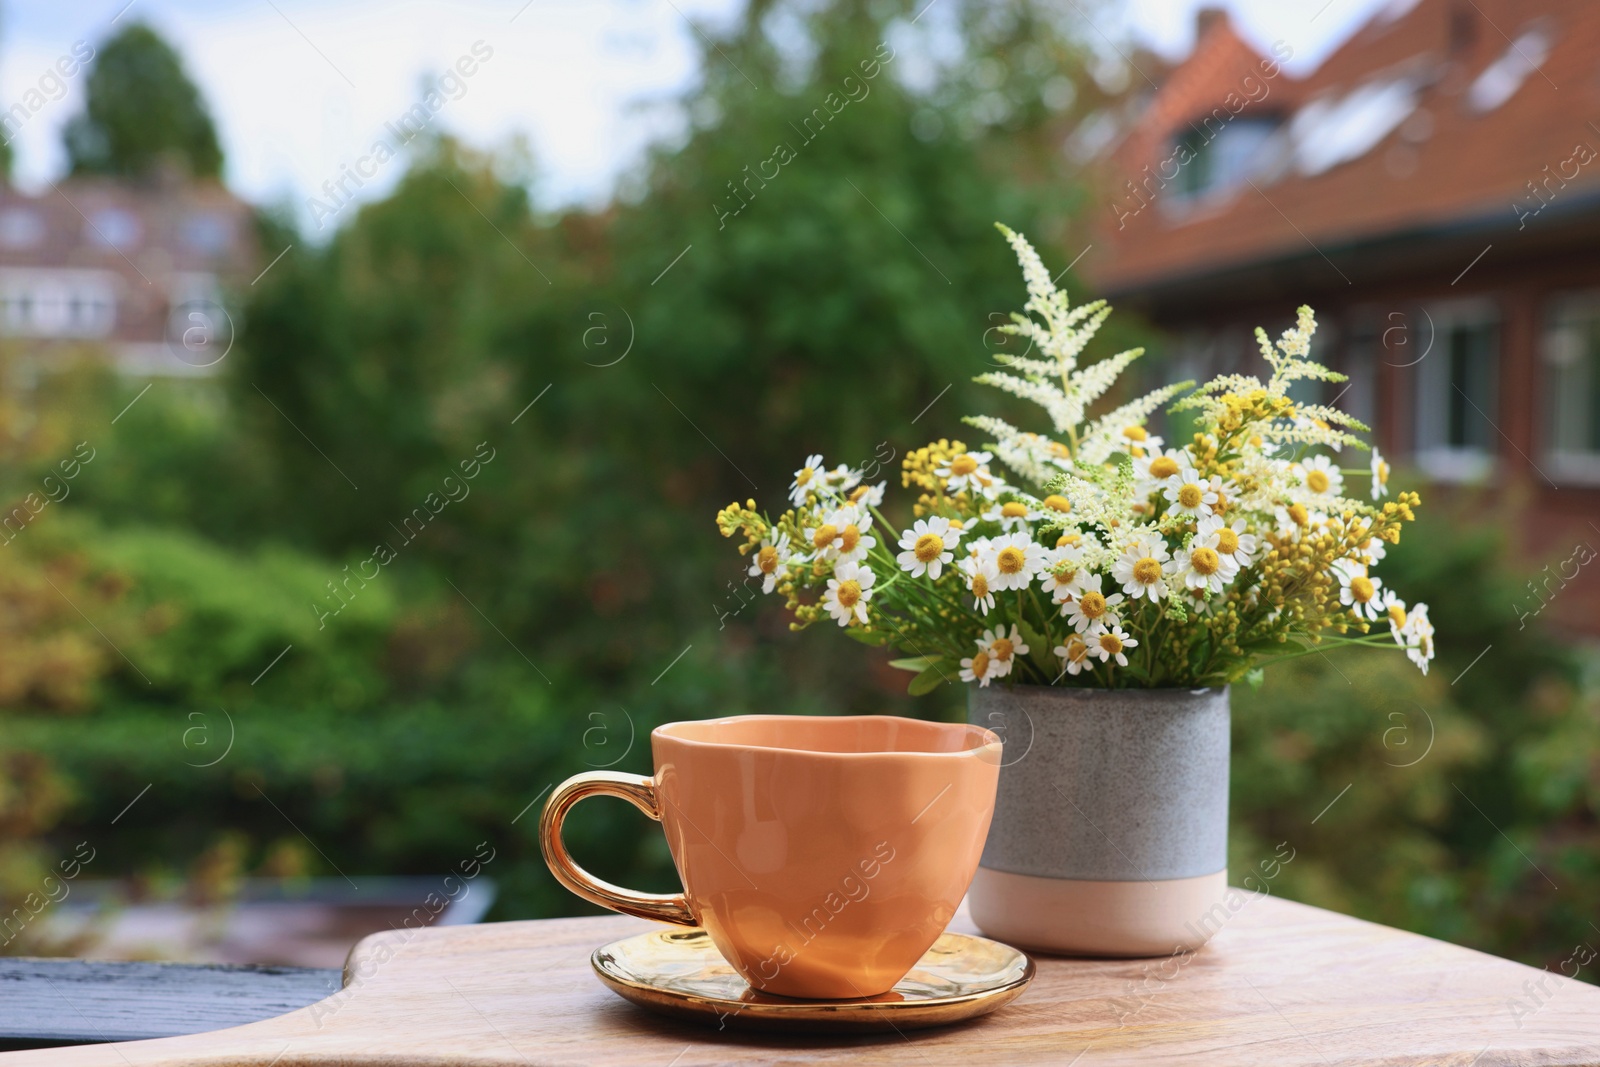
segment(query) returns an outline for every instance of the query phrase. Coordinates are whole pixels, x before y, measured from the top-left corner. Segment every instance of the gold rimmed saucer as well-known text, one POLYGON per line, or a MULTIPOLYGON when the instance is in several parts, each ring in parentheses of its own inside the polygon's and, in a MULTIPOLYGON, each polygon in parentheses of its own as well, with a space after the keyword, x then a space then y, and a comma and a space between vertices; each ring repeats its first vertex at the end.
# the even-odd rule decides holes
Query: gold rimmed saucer
POLYGON ((703 928, 675 928, 642 934, 596 949, 590 961, 601 981, 623 998, 655 1012, 714 1026, 829 1033, 845 1033, 940 1026, 988 1014, 1015 999, 1033 979, 1036 967, 1025 953, 986 938, 945 932, 906 976, 887 993, 863 999, 815 1000, 782 997, 756 991, 724 960, 703 928))

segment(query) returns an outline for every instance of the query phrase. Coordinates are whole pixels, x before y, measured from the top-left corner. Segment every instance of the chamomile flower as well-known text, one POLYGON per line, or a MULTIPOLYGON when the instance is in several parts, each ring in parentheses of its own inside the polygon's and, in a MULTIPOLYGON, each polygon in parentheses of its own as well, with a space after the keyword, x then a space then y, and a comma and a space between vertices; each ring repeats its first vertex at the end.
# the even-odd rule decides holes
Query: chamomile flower
POLYGON ((751 564, 748 570, 748 575, 763 577, 763 593, 772 593, 780 573, 791 560, 789 535, 780 534, 776 542, 769 536, 763 539, 751 560, 751 564))
POLYGON ((1168 566, 1169 574, 1186 588, 1203 592, 1220 593, 1226 584, 1238 571, 1238 566, 1231 557, 1224 558, 1215 546, 1216 534, 1207 539, 1196 534, 1189 545, 1176 551, 1168 566))
POLYGON ((846 562, 838 565, 828 582, 822 601, 825 611, 843 627, 847 626, 853 617, 863 624, 868 622, 867 603, 872 594, 872 588, 875 578, 870 568, 854 563, 846 562))
POLYGON ((1082 577, 1080 590, 1075 598, 1062 606, 1062 614, 1066 615, 1076 631, 1081 634, 1097 635, 1107 628, 1119 625, 1120 621, 1116 611, 1117 607, 1125 598, 1120 592, 1106 596, 1101 591, 1103 575, 1089 574, 1082 577))
POLYGON ((1038 572, 1043 562, 1045 549, 1033 541, 1028 533, 1015 533, 993 540, 984 558, 993 563, 996 573, 996 580, 992 585, 997 591, 1026 588, 1038 572))
POLYGON ((1378 590, 1381 586, 1381 579, 1368 576, 1363 567, 1360 572, 1354 570, 1341 574, 1340 603, 1351 608, 1356 615, 1371 620, 1376 620, 1384 609, 1380 605, 1378 590))
POLYGON ((1072 544, 1065 544, 1044 551, 1039 573, 1042 591, 1050 594, 1058 602, 1063 602, 1076 595, 1081 586, 1081 580, 1086 574, 1082 562, 1082 549, 1072 544))
POLYGON ((1315 524, 1314 514, 1303 504, 1295 502, 1275 507, 1274 512, 1276 524, 1276 534, 1281 540, 1296 542, 1315 524))
POLYGON ((1429 663, 1434 657, 1434 629, 1428 617, 1427 604, 1419 603, 1413 606, 1402 632, 1406 635, 1407 656, 1426 676, 1429 663))
POLYGON ((1030 649, 1020 636, 1017 626, 1013 623, 1008 634, 1004 626, 991 630, 985 630, 982 638, 977 642, 981 650, 988 654, 990 661, 989 675, 993 678, 1003 677, 1011 673, 1016 661, 1016 657, 1029 654, 1030 649))
POLYGON ((1388 495, 1387 485, 1390 473, 1390 466, 1381 454, 1378 448, 1374 446, 1371 453, 1370 469, 1372 482, 1371 487, 1371 496, 1374 501, 1388 495))
POLYGON ((968 590, 974 597, 974 608, 986 616, 995 606, 993 583, 997 575, 992 561, 972 557, 968 557, 958 562, 956 566, 966 580, 968 590))
POLYGON ((1089 654, 1097 656, 1103 663, 1114 659, 1119 666, 1127 667, 1128 663, 1125 649, 1138 646, 1139 642, 1131 637, 1119 625, 1104 630, 1090 643, 1089 654))
POLYGON ((1151 449, 1148 455, 1135 457, 1133 461, 1136 494, 1142 499, 1165 485, 1168 479, 1180 473, 1189 462, 1189 456, 1181 449, 1167 450, 1151 449))
POLYGON ((1169 512, 1197 518, 1210 516, 1219 498, 1217 494, 1193 467, 1183 469, 1165 481, 1163 494, 1169 502, 1169 512))
POLYGON ((849 493, 848 500, 864 513, 870 508, 881 506, 885 493, 887 482, 883 481, 874 486, 863 484, 858 486, 849 493))
POLYGON ((1065 521, 1066 516, 1072 511, 1072 504, 1066 497, 1059 494, 1049 494, 1039 502, 1040 506, 1039 513, 1042 518, 1052 521, 1065 521))
POLYGON ((790 487, 790 497, 792 505, 799 507, 804 505, 808 494, 819 490, 822 486, 821 480, 825 473, 822 468, 823 458, 821 454, 813 454, 808 456, 800 470, 796 471, 790 487))
POLYGON ((941 575, 943 566, 951 563, 954 557, 951 550, 957 545, 961 536, 960 528, 953 528, 949 519, 941 517, 917 520, 912 528, 903 532, 898 545, 903 551, 896 557, 899 564, 914 577, 921 577, 924 573, 936 581, 941 575))
POLYGON ((1237 487, 1232 480, 1224 480, 1219 476, 1213 475, 1208 479, 1203 487, 1207 492, 1215 494, 1217 498, 1211 509, 1214 515, 1223 515, 1232 505, 1231 497, 1237 492, 1237 487))
POLYGON ((1343 494, 1343 473, 1328 457, 1319 455, 1304 461, 1296 467, 1296 471, 1306 489, 1317 497, 1336 497, 1343 494))
POLYGON ((1032 508, 1027 502, 1020 500, 1014 500, 1001 503, 997 503, 981 515, 982 520, 998 523, 1004 531, 1011 532, 1027 529, 1029 523, 1040 518, 1040 513, 1032 508))
POLYGON ((853 506, 848 505, 829 514, 817 528, 805 528, 804 534, 814 550, 813 559, 860 563, 865 560, 870 549, 876 546, 878 540, 864 532, 870 528, 871 517, 861 515, 853 506))
POLYGON ((1138 425, 1129 425, 1120 432, 1126 443, 1124 446, 1131 457, 1138 457, 1159 453, 1163 443, 1163 438, 1149 434, 1145 427, 1138 425))
POLYGON ((842 495, 859 484, 863 478, 861 472, 841 464, 832 471, 826 472, 822 475, 823 484, 829 492, 838 495, 842 495))
POLYGON ((1170 558, 1170 553, 1163 538, 1154 531, 1143 531, 1126 547, 1121 557, 1113 564, 1112 578, 1121 585, 1122 590, 1135 601, 1146 596, 1153 602, 1158 602, 1167 596, 1168 589, 1165 580, 1165 564, 1170 558))
POLYGON ((1245 532, 1246 525, 1243 519, 1235 520, 1230 526, 1220 515, 1201 520, 1198 529, 1198 537, 1211 538, 1214 534, 1215 540, 1210 544, 1226 559, 1231 559, 1238 568, 1248 567, 1252 563, 1257 545, 1257 537, 1245 532))
POLYGON ((994 479, 989 473, 986 466, 992 458, 992 454, 984 451, 960 453, 952 457, 945 465, 935 470, 936 475, 945 479, 948 491, 953 494, 966 490, 976 495, 984 495, 985 483, 992 484, 994 479))
POLYGON ((878 544, 877 539, 868 533, 872 520, 870 515, 852 504, 838 510, 829 520, 838 526, 839 534, 833 546, 838 561, 864 563, 870 550, 878 544))
POLYGON ((1063 665, 1065 673, 1075 676, 1086 669, 1092 669, 1093 665, 1089 660, 1089 646, 1083 637, 1075 633, 1068 636, 1064 644, 1055 647, 1053 653, 1064 661, 1063 665))
POLYGON ((983 649, 980 641, 980 649, 971 657, 960 660, 960 669, 959 676, 961 680, 969 682, 977 681, 981 687, 986 687, 994 675, 992 671, 993 661, 988 652, 983 649))
POLYGON ((1379 595, 1378 604, 1382 617, 1387 617, 1393 638, 1403 649, 1408 643, 1405 632, 1409 619, 1405 602, 1391 589, 1383 589, 1379 595))

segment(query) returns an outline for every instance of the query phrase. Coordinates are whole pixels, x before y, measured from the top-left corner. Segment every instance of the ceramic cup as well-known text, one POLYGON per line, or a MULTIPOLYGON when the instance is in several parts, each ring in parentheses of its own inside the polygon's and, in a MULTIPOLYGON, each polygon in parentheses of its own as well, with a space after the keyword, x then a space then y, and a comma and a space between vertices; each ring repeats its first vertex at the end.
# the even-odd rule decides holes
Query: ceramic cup
POLYGON ((552 793, 542 815, 540 833, 545 859, 556 878, 578 896, 618 912, 706 929, 717 948, 752 986, 770 994, 842 1000, 883 994, 911 969, 949 923, 975 872, 993 812, 1001 753, 1000 739, 984 727, 887 717, 741 716, 663 725, 652 732, 654 777, 596 771, 571 777, 552 793), (685 891, 681 894, 643 894, 605 883, 574 863, 560 838, 562 820, 577 800, 596 795, 622 797, 661 823, 685 891))

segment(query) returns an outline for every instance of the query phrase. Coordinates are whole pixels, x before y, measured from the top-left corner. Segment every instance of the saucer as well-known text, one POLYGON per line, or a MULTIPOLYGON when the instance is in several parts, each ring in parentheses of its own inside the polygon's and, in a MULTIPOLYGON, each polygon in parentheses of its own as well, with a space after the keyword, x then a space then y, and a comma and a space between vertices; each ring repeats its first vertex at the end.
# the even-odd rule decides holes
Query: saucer
POLYGON ((651 1011, 717 1027, 825 1033, 853 1033, 933 1027, 977 1017, 996 1010, 1019 996, 1035 976, 1034 962, 1018 949, 980 937, 946 932, 891 991, 870 998, 831 1000, 798 999, 757 992, 725 961, 703 929, 680 927, 641 934, 596 949, 590 962, 602 982, 622 997, 651 1011))

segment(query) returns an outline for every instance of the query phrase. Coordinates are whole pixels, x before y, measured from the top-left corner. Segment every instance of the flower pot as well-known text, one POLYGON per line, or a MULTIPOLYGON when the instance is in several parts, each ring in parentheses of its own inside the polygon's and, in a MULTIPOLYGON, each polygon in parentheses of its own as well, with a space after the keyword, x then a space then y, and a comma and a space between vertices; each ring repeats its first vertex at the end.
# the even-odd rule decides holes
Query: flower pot
POLYGON ((996 806, 979 869, 968 894, 972 919, 985 934, 1030 950, 1074 955, 1136 957, 1189 951, 1205 943, 1218 927, 1226 885, 1230 725, 1228 689, 1109 690, 993 685, 969 688, 969 721, 993 729, 1005 742, 996 806))

